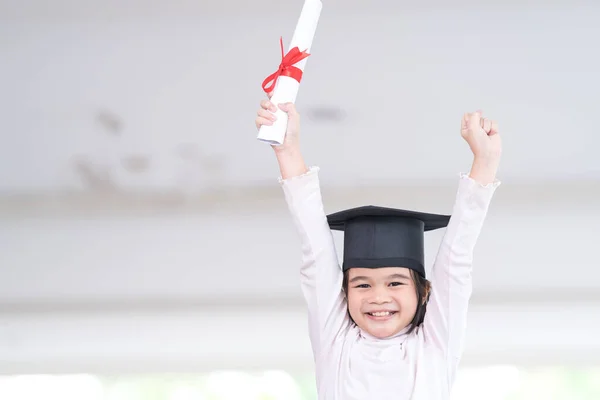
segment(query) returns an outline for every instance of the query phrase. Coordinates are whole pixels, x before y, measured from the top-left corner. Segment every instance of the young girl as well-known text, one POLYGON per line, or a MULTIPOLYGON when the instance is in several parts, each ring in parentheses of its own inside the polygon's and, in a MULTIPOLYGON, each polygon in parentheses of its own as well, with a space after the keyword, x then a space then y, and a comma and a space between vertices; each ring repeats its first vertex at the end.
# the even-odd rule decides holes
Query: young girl
MULTIPOLYGON (((468 304, 472 288, 471 275, 473 251, 484 222, 492 196, 500 183, 496 178, 501 150, 501 142, 496 123, 482 116, 479 112, 464 114, 460 133, 470 147, 474 157, 470 173, 460 175, 452 217, 376 207, 361 207, 326 216, 323 208, 317 167, 307 168, 299 149, 299 115, 292 103, 278 105, 289 117, 284 144, 274 147, 281 174, 280 182, 302 246, 301 286, 308 309, 310 338, 315 362, 318 396, 320 400, 402 400, 406 399, 419 400, 449 399, 463 347, 468 304), (423 237, 425 231, 448 226, 431 272, 431 283, 426 279, 423 264, 423 237), (330 229, 344 229, 344 262, 340 268, 330 229)), ((258 112, 256 127, 272 123, 277 106, 264 99, 258 112)))

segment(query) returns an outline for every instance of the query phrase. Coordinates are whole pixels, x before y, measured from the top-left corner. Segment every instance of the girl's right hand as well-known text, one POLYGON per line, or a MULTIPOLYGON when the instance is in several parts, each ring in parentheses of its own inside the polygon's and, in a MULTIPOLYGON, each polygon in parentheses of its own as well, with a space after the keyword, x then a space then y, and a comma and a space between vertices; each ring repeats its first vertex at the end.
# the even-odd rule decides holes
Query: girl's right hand
MULTIPOLYGON (((290 150, 296 150, 299 145, 300 117, 293 103, 285 103, 283 104, 279 104, 279 109, 280 109, 288 114, 288 118, 287 127, 284 139, 284 143, 280 145, 272 145, 272 146, 276 152, 284 152, 290 150)), ((271 96, 269 93, 269 100, 262 100, 255 121, 256 128, 259 129, 263 125, 272 125, 276 118, 275 112, 276 112, 275 104, 270 101, 271 96)))

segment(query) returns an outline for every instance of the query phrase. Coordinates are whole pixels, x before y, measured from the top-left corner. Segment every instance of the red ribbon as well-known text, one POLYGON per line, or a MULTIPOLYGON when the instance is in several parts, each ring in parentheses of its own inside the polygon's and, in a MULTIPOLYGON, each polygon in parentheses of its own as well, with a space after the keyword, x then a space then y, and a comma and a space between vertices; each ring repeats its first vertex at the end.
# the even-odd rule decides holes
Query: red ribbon
POLYGON ((265 79, 262 84, 262 88, 266 93, 270 93, 273 89, 279 76, 288 76, 300 83, 303 73, 303 71, 293 65, 311 55, 305 52, 306 50, 301 52, 297 46, 293 48, 284 56, 283 40, 280 37, 280 43, 282 60, 277 71, 272 74, 265 79))

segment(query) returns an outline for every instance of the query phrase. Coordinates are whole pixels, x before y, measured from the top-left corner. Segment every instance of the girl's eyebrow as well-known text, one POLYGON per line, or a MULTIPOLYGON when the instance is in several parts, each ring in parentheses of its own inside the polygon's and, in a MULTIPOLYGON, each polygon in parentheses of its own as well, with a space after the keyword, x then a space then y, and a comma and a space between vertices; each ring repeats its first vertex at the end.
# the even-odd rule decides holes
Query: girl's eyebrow
MULTIPOLYGON (((398 273, 394 273, 396 274, 389 275, 388 278, 389 280, 396 279, 406 280, 410 280, 410 277, 404 274, 398 273)), ((368 280, 369 278, 365 276, 357 276, 348 281, 351 283, 362 280, 368 280)))
POLYGON ((401 279, 410 280, 410 279, 407 275, 396 273, 397 274, 393 274, 388 277, 390 279, 401 279))

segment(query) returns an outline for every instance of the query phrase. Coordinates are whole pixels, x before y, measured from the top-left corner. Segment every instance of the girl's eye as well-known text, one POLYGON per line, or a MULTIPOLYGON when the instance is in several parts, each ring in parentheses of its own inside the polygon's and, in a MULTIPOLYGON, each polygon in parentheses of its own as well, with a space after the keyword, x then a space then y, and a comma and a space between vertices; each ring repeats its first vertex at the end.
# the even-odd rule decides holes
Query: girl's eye
POLYGON ((354 287, 356 288, 367 288, 370 286, 367 284, 362 284, 360 285, 354 287))
POLYGON ((398 282, 393 282, 389 284, 392 286, 397 286, 404 285, 404 283, 398 282))

